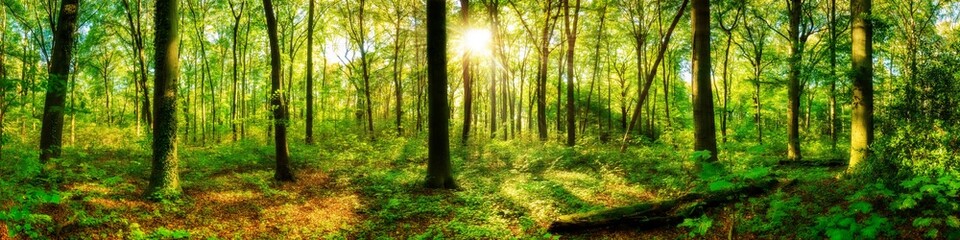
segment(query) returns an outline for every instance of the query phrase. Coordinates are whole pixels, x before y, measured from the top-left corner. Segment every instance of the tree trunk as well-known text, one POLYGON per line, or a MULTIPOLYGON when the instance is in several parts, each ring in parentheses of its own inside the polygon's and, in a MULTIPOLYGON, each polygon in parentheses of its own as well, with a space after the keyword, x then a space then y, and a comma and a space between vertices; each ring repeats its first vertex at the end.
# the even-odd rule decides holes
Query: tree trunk
POLYGON ((567 78, 566 82, 567 86, 567 100, 566 104, 567 112, 567 117, 566 121, 567 127, 567 146, 574 146, 576 143, 576 128, 575 124, 576 120, 576 112, 574 100, 574 63, 575 45, 578 32, 579 13, 581 1, 580 0, 576 0, 572 23, 571 21, 569 0, 564 0, 565 30, 567 37, 567 57, 566 62, 567 74, 567 78))
POLYGON ((830 62, 830 80, 829 113, 831 144, 833 150, 837 150, 838 133, 837 133, 839 122, 837 116, 837 111, 838 109, 836 95, 837 82, 836 65, 837 61, 836 48, 838 34, 836 24, 836 11, 837 9, 836 0, 830 0, 829 20, 830 42, 829 40, 830 62))
POLYGON ((178 0, 158 0, 156 4, 155 25, 156 32, 154 46, 155 50, 154 95, 156 102, 154 109, 157 118, 154 127, 153 143, 152 148, 153 152, 150 183, 145 193, 147 198, 157 200, 180 195, 181 191, 179 179, 177 149, 177 121, 176 114, 177 88, 179 72, 179 41, 178 27, 179 23, 178 0))
MULTIPOLYGON (((629 140, 630 132, 633 130, 641 112, 641 108, 648 94, 654 78, 657 72, 658 67, 653 67, 646 74, 645 78, 647 82, 644 85, 638 100, 637 106, 634 110, 629 125, 625 130, 624 136, 622 140, 622 144, 620 149, 621 153, 625 151, 629 140)), ((663 59, 674 30, 676 26, 682 17, 689 0, 684 0, 681 4, 664 38, 660 44, 659 50, 653 66, 658 66, 663 59)), ((705 100, 710 101, 709 94, 705 100)), ((706 73, 709 74, 709 67, 706 73)), ((709 82, 709 75, 708 76, 707 81, 709 82)), ((709 88, 709 84, 707 83, 707 88, 709 88)))
MULTIPOLYGON (((238 141, 238 105, 242 103, 238 103, 238 96, 243 94, 238 92, 238 67, 239 63, 238 54, 238 38, 241 18, 245 7, 245 1, 240 2, 239 11, 234 9, 233 1, 231 0, 229 2, 234 22, 232 34, 232 58, 233 62, 232 73, 231 120, 232 141, 238 141)), ((242 96, 239 100, 242 101, 242 96)), ((308 120, 308 127, 310 123, 308 120)))
POLYGON ((293 181, 294 178, 289 165, 289 161, 286 131, 288 121, 285 102, 281 85, 282 82, 280 77, 281 67, 280 59, 281 57, 277 34, 277 24, 273 9, 271 0, 263 0, 265 14, 268 31, 271 58, 271 103, 273 110, 273 115, 274 119, 273 124, 275 131, 276 169, 274 178, 279 181, 293 181))
MULTIPOLYGON (((473 102, 473 95, 471 73, 470 67, 472 66, 469 51, 465 51, 462 56, 462 74, 464 90, 463 101, 464 107, 463 114, 463 126, 461 138, 461 144, 464 146, 468 144, 469 136, 472 124, 472 120, 473 112, 472 108, 473 102)), ((469 16, 470 10, 470 5, 469 0, 460 0, 461 10, 461 23, 464 29, 468 28, 470 24, 469 16)))
POLYGON ((427 0, 426 6, 427 18, 427 66, 428 72, 429 130, 429 160, 425 184, 427 188, 440 188, 453 189, 457 187, 452 174, 449 149, 449 109, 447 100, 446 49, 447 42, 446 31, 446 5, 444 0, 427 0))
POLYGON ((306 105, 305 138, 305 142, 308 144, 314 144, 313 132, 314 112, 313 85, 314 81, 313 76, 313 44, 314 26, 315 16, 314 18, 315 5, 314 0, 309 0, 308 13, 307 45, 306 68, 307 66, 306 81, 306 105))
POLYGON ((874 138, 874 130, 873 113, 874 109, 873 98, 873 63, 872 38, 873 32, 871 16, 872 0, 852 0, 851 5, 852 22, 852 71, 853 75, 852 90, 851 138, 850 157, 848 172, 857 173, 866 165, 860 165, 869 158, 870 152, 869 147, 874 138))
POLYGON ((710 85, 711 79, 710 36, 710 4, 708 0, 693 0, 693 4, 691 16, 691 25, 693 25, 692 68, 692 75, 694 79, 692 80, 695 144, 694 151, 709 151, 711 155, 706 161, 712 162, 717 160, 716 131, 712 94, 710 85))
POLYGON ((62 141, 65 101, 68 84, 68 77, 73 51, 74 34, 76 26, 79 4, 79 0, 62 0, 60 8, 60 12, 54 39, 53 56, 52 56, 43 115, 40 140, 40 162, 44 163, 51 158, 60 158, 62 141))
POLYGON ((800 148, 799 129, 800 82, 799 79, 802 57, 802 49, 800 37, 800 25, 802 18, 802 0, 788 0, 789 14, 790 19, 789 24, 790 55, 789 62, 788 95, 788 118, 787 122, 788 154, 788 159, 793 160, 802 160, 800 148))
POLYGON ((139 112, 142 120, 149 125, 152 125, 153 120, 150 108, 150 102, 149 93, 147 85, 147 63, 141 23, 141 2, 138 0, 135 2, 136 6, 132 6, 128 0, 124 0, 123 2, 129 27, 128 29, 131 35, 131 46, 134 52, 137 66, 137 73, 136 86, 143 95, 139 112))
POLYGON ((402 57, 400 53, 404 46, 401 40, 402 35, 400 25, 404 15, 399 5, 395 6, 396 15, 394 43, 393 60, 393 79, 395 91, 396 106, 395 107, 396 122, 395 123, 398 136, 403 134, 402 120, 403 118, 403 95, 402 72, 401 63, 402 57))

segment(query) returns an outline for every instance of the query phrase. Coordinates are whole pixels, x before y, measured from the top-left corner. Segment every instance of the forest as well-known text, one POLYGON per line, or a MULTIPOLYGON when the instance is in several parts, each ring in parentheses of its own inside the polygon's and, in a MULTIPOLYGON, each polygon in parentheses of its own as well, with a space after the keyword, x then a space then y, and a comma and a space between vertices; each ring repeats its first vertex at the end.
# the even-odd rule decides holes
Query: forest
POLYGON ((951 0, 115 0, 0 0, 0 239, 960 239, 960 2, 951 0))

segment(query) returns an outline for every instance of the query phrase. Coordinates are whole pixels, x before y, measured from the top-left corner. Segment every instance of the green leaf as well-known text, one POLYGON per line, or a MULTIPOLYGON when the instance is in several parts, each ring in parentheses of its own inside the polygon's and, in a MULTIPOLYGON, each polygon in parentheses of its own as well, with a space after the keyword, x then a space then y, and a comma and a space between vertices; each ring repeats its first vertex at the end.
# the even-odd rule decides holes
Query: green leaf
POLYGON ((905 197, 896 204, 896 208, 901 210, 913 208, 915 206, 917 206, 917 202, 915 199, 914 201, 912 197, 905 197))
POLYGON ((753 180, 761 178, 769 175, 770 169, 766 167, 757 167, 759 168, 754 168, 743 174, 743 178, 753 180))
POLYGON ((868 213, 872 211, 872 204, 865 202, 859 201, 861 202, 856 202, 850 205, 849 209, 855 212, 866 213, 868 213))
POLYGON ((933 222, 933 219, 931 218, 919 217, 921 218, 916 218, 913 222, 913 226, 916 227, 926 227, 930 226, 933 222))
POLYGON ((948 216, 946 220, 947 227, 948 226, 954 228, 960 228, 960 219, 959 219, 955 216, 948 216))
POLYGON ((724 180, 719 180, 721 181, 717 181, 709 183, 709 191, 720 191, 730 189, 734 187, 735 185, 731 182, 724 180))
POLYGON ((703 162, 701 166, 701 170, 700 175, 701 179, 714 179, 724 175, 723 167, 716 163, 703 162))

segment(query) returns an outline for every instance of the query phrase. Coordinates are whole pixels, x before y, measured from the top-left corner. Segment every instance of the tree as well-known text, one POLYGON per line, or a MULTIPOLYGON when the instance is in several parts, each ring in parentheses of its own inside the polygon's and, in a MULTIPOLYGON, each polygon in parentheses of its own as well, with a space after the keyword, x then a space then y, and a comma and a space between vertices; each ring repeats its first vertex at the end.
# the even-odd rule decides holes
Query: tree
POLYGON ((453 189, 457 187, 452 174, 449 149, 449 109, 447 100, 446 49, 447 42, 446 33, 446 6, 444 0, 427 0, 426 8, 427 14, 427 59, 428 81, 429 119, 429 159, 425 184, 427 188, 440 188, 453 189))
POLYGON ((307 45, 306 82, 306 122, 305 143, 310 144, 314 143, 313 134, 314 108, 313 91, 313 46, 314 24, 315 19, 314 17, 315 5, 314 0, 309 0, 308 15, 307 45))
POLYGON ((707 161, 712 162, 717 160, 716 131, 712 94, 710 85, 711 81, 710 34, 710 5, 709 0, 693 0, 691 18, 693 40, 692 50, 693 54, 692 59, 692 70, 693 112, 695 141, 694 148, 695 151, 710 151, 710 156, 707 161))
POLYGON ((79 0, 62 0, 55 31, 53 51, 49 73, 49 78, 44 106, 40 140, 40 162, 45 162, 51 158, 57 158, 61 155, 62 136, 66 95, 68 84, 68 80, 73 51, 74 33, 76 29, 77 17, 79 10, 79 0))
POLYGON ((805 33, 801 33, 801 22, 803 19, 803 0, 787 0, 788 5, 789 21, 788 38, 790 43, 790 47, 788 87, 788 105, 787 112, 788 118, 787 122, 788 160, 798 160, 802 159, 800 146, 799 125, 800 87, 800 82, 801 66, 803 51, 803 45, 808 35, 805 33))
POLYGON ((742 42, 735 42, 743 57, 745 57, 753 68, 751 81, 753 85, 754 117, 754 124, 756 125, 757 139, 758 144, 763 144, 762 110, 761 87, 763 70, 773 62, 771 61, 763 62, 764 50, 766 46, 769 29, 763 26, 763 19, 758 16, 760 13, 755 9, 750 9, 752 18, 748 18, 744 20, 741 34, 742 42))
POLYGON ((141 92, 143 98, 140 112, 141 118, 136 121, 142 120, 145 124, 150 125, 154 122, 150 109, 150 102, 147 84, 147 71, 145 45, 143 38, 143 33, 141 17, 143 15, 141 9, 141 0, 135 0, 135 6, 131 6, 130 0, 123 0, 123 5, 125 10, 125 14, 128 24, 127 30, 131 36, 130 42, 137 65, 136 72, 138 73, 136 82, 139 92, 141 92))
MULTIPOLYGON (((472 62, 470 58, 470 50, 463 51, 462 60, 462 75, 464 90, 463 101, 464 107, 463 114, 463 123, 461 141, 461 145, 467 145, 472 124, 473 110, 473 94, 471 72, 471 68, 472 62)), ((461 8, 461 23, 463 28, 469 27, 470 23, 470 0, 460 0, 461 8)))
MULTIPOLYGON (((634 128, 641 112, 641 107, 646 99, 657 71, 658 67, 652 67, 645 75, 646 82, 643 84, 638 101, 634 110, 629 124, 626 128, 620 149, 621 153, 625 151, 630 138, 630 133, 634 128)), ((663 39, 660 43, 660 47, 658 51, 657 56, 652 66, 658 66, 663 59, 674 30, 682 17, 689 2, 689 0, 684 0, 681 4, 676 15, 674 17, 663 39)), ((627 125, 623 120, 621 125, 627 125)), ((710 51, 708 47, 706 51, 710 51)), ((626 113, 624 108, 624 113, 626 113)))
POLYGON ((546 87, 548 76, 549 55, 552 50, 550 46, 555 26, 559 20, 558 17, 561 12, 557 6, 556 8, 554 0, 545 0, 543 10, 543 24, 539 30, 539 34, 534 31, 524 18, 522 12, 513 1, 509 1, 513 9, 521 16, 519 19, 531 42, 534 46, 538 57, 538 63, 535 87, 536 110, 537 110, 536 120, 537 124, 538 136, 541 141, 545 141, 548 137, 546 113, 546 87), (558 9, 554 13, 554 8, 558 9))
POLYGON ((722 70, 722 95, 722 99, 720 100, 721 108, 720 120, 721 122, 721 137, 724 144, 727 140, 727 129, 729 117, 731 113, 728 109, 728 106, 730 101, 731 83, 728 69, 729 65, 730 51, 733 41, 733 32, 738 25, 746 3, 738 2, 735 6, 735 15, 733 18, 732 23, 726 25, 724 16, 729 13, 729 9, 722 10, 717 18, 720 27, 726 38, 726 42, 724 50, 724 54, 722 70))
POLYGON ((146 197, 157 200, 180 195, 181 190, 179 181, 177 147, 177 120, 176 116, 177 104, 177 88, 179 72, 179 13, 177 0, 156 0, 155 28, 156 32, 154 46, 155 50, 154 95, 155 104, 153 110, 156 114, 156 122, 153 127, 153 139, 152 148, 153 152, 150 182, 146 192, 146 197))
POLYGON ((564 0, 564 29, 567 39, 567 57, 566 62, 567 74, 567 93, 567 101, 566 105, 567 111, 567 139, 566 144, 569 146, 574 146, 576 142, 576 130, 575 121, 576 111, 574 101, 574 89, 575 87, 573 82, 574 76, 574 58, 576 41, 578 30, 580 3, 581 4, 580 0, 576 0, 575 8, 573 12, 573 19, 571 22, 571 17, 569 0, 564 0))
POLYGON ((294 177, 289 166, 289 155, 288 151, 286 127, 288 123, 286 103, 285 104, 281 83, 280 72, 282 71, 280 62, 281 58, 278 38, 277 33, 277 21, 275 17, 271 0, 263 0, 269 42, 271 65, 271 105, 273 113, 273 122, 276 157, 276 166, 274 178, 279 181, 293 181, 294 177))
MULTIPOLYGON (((235 3, 232 0, 228 1, 234 21, 232 31, 232 58, 233 62, 232 71, 231 116, 231 128, 233 141, 238 141, 238 111, 237 107, 242 103, 238 103, 238 97, 242 95, 242 93, 238 92, 238 82, 240 61, 238 57, 238 37, 239 35, 241 18, 243 14, 246 3, 246 1, 241 1, 239 5, 238 9, 234 7, 235 3)), ((311 135, 310 125, 312 118, 308 118, 308 135, 307 133, 308 139, 311 135)), ((307 110, 311 109, 309 104, 307 110)), ((311 1, 311 7, 313 2, 311 1)))
POLYGON ((850 157, 848 168, 848 172, 857 172, 870 155, 869 145, 874 141, 874 127, 873 116, 874 112, 873 93, 873 29, 871 15, 872 0, 851 0, 852 56, 852 71, 851 134, 850 157))

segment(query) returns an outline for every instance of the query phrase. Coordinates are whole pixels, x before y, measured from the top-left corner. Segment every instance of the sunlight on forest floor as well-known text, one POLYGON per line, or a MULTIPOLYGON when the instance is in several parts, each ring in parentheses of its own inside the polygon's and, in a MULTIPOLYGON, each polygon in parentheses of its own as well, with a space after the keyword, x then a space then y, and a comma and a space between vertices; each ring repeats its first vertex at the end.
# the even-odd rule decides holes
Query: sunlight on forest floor
MULTIPOLYGON (((141 198, 149 165, 148 153, 139 145, 68 146, 62 160, 55 161, 52 167, 62 183, 58 203, 40 203, 39 212, 52 218, 35 224, 49 227, 43 234, 50 236, 87 236, 97 239, 181 236, 186 233, 192 238, 321 238, 325 239, 391 237, 430 238, 440 236, 457 236, 471 238, 499 238, 522 236, 534 238, 551 238, 546 228, 557 216, 674 198, 698 185, 691 173, 687 151, 660 144, 634 148, 624 154, 612 150, 616 145, 587 142, 575 148, 568 148, 553 142, 543 143, 529 140, 495 141, 469 148, 455 147, 453 153, 456 176, 462 188, 458 191, 426 190, 421 187, 427 151, 424 137, 388 138, 372 142, 359 141, 358 135, 328 136, 325 141, 315 146, 294 143, 291 150, 297 183, 280 183, 273 181, 271 147, 256 139, 222 144, 212 147, 185 147, 180 150, 184 196, 180 200, 152 203, 141 198)), ((762 211, 770 202, 749 200, 742 206, 707 211, 716 218, 711 233, 721 237, 744 221, 768 221, 747 209, 762 211), (740 214, 735 221, 729 214, 740 214)), ((646 231, 630 230, 624 231, 602 230, 566 235, 575 238, 673 238, 684 233, 678 227, 646 231)), ((836 169, 816 168, 805 171, 790 170, 776 173, 812 182, 819 189, 834 189, 836 169)), ((730 162, 730 170, 745 171, 747 164, 770 165, 778 158, 748 149, 748 153, 730 152, 726 154, 741 162, 730 162)), ((809 197, 816 189, 786 190, 812 204, 836 202, 836 197, 809 197)), ((12 202, 0 202, 6 209, 12 202)))

